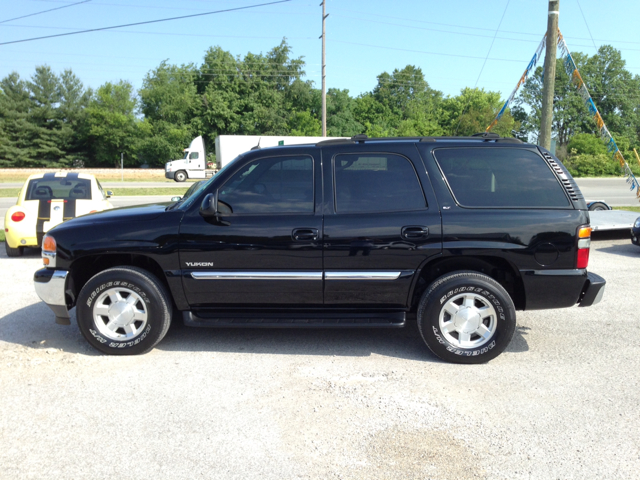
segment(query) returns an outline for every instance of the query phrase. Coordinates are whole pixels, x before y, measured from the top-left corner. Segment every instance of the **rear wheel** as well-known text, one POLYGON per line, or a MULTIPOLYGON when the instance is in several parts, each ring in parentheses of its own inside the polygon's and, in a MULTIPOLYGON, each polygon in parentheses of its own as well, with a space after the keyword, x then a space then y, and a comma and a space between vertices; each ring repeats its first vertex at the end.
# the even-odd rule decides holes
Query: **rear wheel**
POLYGON ((178 171, 177 173, 176 171, 174 178, 176 182, 183 182, 187 179, 187 175, 186 172, 182 171, 178 171))
POLYGON ((22 256, 23 254, 24 247, 20 247, 14 248, 10 247, 7 241, 5 239, 5 249, 8 257, 15 257, 22 256))
POLYGON ((496 357, 506 349, 514 334, 516 322, 515 308, 509 295, 500 284, 488 276, 473 272, 455 272, 444 276, 432 283, 423 295, 418 308, 418 326, 423 339, 431 351, 443 360, 455 363, 474 364, 486 362, 496 357))
POLYGON ((164 286, 155 276, 145 270, 134 267, 114 267, 99 273, 90 279, 82 289, 78 297, 76 312, 78 325, 83 335, 92 346, 105 353, 116 355, 129 355, 146 353, 162 340, 170 326, 172 307, 171 299, 164 286))

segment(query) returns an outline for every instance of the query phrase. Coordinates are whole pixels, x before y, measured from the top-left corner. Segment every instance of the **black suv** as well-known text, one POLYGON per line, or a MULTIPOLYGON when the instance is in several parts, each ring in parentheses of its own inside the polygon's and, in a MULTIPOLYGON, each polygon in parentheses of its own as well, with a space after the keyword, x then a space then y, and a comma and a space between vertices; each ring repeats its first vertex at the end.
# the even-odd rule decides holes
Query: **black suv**
POLYGON ((256 149, 239 156, 188 197, 176 202, 123 208, 80 217, 57 226, 45 237, 43 249, 44 268, 36 272, 34 280, 38 295, 53 309, 58 323, 69 324, 69 309, 75 306, 78 325, 86 339, 100 351, 111 354, 137 354, 149 351, 165 336, 172 317, 181 316, 186 325, 219 327, 396 328, 415 318, 424 341, 435 355, 450 362, 482 363, 495 357, 509 345, 516 325, 516 311, 592 305, 601 299, 606 281, 587 270, 590 242, 589 213, 580 191, 564 166, 543 148, 498 136, 370 139, 361 134, 349 140, 331 140, 315 144, 256 149))

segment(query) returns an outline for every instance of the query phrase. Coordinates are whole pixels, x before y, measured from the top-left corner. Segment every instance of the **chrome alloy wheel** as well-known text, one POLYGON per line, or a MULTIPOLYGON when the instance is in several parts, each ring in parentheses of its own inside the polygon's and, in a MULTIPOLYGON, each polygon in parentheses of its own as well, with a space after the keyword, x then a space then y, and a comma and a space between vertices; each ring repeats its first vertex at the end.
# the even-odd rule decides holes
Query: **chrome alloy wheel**
POLYGON ((147 324, 148 313, 144 300, 137 293, 127 288, 117 287, 108 289, 99 296, 95 302, 93 308, 93 315, 95 323, 99 331, 106 337, 110 339, 119 341, 131 339, 135 337, 142 332, 147 324))
POLYGON ((464 293, 451 297, 440 310, 439 323, 440 329, 447 341, 458 348, 476 348, 485 344, 494 336, 497 326, 497 317, 495 309, 487 299, 473 293, 464 293))

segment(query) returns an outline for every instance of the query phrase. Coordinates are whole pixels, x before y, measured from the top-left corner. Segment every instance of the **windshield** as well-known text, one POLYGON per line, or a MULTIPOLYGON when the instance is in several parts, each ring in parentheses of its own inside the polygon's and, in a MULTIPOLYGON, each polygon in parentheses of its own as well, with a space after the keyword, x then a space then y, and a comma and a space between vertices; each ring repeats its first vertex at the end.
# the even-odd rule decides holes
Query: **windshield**
POLYGON ((185 151, 185 155, 184 155, 183 159, 187 159, 189 154, 189 151, 185 151))
POLYGON ((234 165, 238 160, 242 158, 245 154, 244 153, 239 155, 231 161, 225 165, 213 176, 208 180, 199 182, 199 185, 190 193, 188 197, 185 195, 174 207, 183 210, 185 210, 191 206, 192 204, 199 196, 198 194, 209 187, 209 186, 217 177, 219 175, 232 165, 234 165))

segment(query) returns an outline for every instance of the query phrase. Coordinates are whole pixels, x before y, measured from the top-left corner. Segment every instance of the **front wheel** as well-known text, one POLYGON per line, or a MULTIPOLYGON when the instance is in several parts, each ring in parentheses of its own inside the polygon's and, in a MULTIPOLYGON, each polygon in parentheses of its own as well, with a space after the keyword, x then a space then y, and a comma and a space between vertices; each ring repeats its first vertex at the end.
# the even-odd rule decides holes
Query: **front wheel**
POLYGON ((184 182, 187 178, 187 176, 186 172, 182 171, 179 171, 175 173, 174 178, 176 182, 184 182))
POLYGON ((162 340, 168 329, 171 321, 172 303, 164 285, 152 274, 142 269, 134 267, 116 267, 102 271, 90 279, 82 289, 78 297, 76 312, 78 325, 83 335, 92 346, 104 353, 115 355, 129 355, 146 353, 162 340))
POLYGON ((452 363, 475 364, 486 362, 496 357, 506 349, 514 334, 516 323, 515 307, 509 295, 500 284, 488 276, 473 272, 454 272, 438 279, 427 288, 419 304, 417 319, 421 335, 430 350, 441 359, 452 363))
POLYGON ((595 202, 589 206, 589 211, 603 211, 608 210, 607 206, 605 203, 601 202, 595 202))

